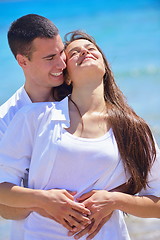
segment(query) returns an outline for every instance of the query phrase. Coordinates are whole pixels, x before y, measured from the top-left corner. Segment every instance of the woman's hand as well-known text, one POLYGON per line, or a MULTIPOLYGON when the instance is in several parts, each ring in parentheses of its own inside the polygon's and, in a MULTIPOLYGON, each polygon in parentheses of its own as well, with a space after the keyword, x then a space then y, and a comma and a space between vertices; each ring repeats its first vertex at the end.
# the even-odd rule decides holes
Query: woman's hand
POLYGON ((109 215, 102 219, 100 223, 97 227, 95 231, 93 231, 95 230, 91 228, 93 227, 95 221, 93 219, 90 225, 89 223, 85 228, 85 229, 78 232, 76 230, 76 233, 72 231, 69 231, 68 236, 73 236, 74 234, 74 238, 77 239, 78 239, 85 235, 89 233, 88 237, 86 239, 88 240, 94 238, 96 236, 103 226, 110 218, 112 214, 109 215), (90 230, 90 234, 89 232, 90 230))
POLYGON ((90 229, 88 232, 89 236, 95 233, 96 230, 100 228, 98 227, 101 226, 101 222, 106 223, 110 218, 114 209, 115 209, 115 205, 114 194, 105 190, 93 190, 81 196, 81 197, 77 199, 79 202, 83 202, 83 203, 87 209, 88 208, 91 212, 91 215, 88 217, 90 218, 92 222, 90 228, 90 229))
MULTIPOLYGON (((111 212, 111 214, 103 218, 100 223, 97 227, 95 231, 93 233, 92 229, 93 231, 92 227, 95 221, 96 220, 92 220, 92 223, 86 226, 85 229, 80 231, 81 232, 76 232, 76 233, 72 231, 69 231, 68 235, 70 236, 74 235, 75 240, 80 238, 86 234, 91 230, 91 232, 88 236, 87 239, 91 239, 94 238, 101 229, 105 223, 109 220, 112 214, 111 212)), ((128 188, 128 185, 129 184, 125 183, 109 191, 112 192, 127 192, 128 188)), ((83 201, 87 199, 87 196, 90 197, 97 191, 94 191, 96 190, 92 191, 86 195, 86 194, 81 197, 80 199, 79 197, 79 201, 83 202, 83 201)))

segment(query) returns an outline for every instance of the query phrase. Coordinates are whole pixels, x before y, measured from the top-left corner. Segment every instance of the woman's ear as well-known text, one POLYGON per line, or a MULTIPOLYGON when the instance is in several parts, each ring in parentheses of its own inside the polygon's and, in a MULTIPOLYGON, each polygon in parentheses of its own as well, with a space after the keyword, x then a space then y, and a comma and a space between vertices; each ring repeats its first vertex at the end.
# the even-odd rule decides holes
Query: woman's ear
POLYGON ((65 80, 65 82, 67 85, 71 85, 71 79, 67 76, 65 80))
POLYGON ((71 79, 70 79, 68 74, 67 69, 64 69, 64 77, 65 81, 64 79, 65 82, 68 86, 71 85, 71 79))
POLYGON ((27 64, 28 58, 26 56, 19 54, 17 54, 16 58, 19 65, 23 68, 25 68, 27 64))

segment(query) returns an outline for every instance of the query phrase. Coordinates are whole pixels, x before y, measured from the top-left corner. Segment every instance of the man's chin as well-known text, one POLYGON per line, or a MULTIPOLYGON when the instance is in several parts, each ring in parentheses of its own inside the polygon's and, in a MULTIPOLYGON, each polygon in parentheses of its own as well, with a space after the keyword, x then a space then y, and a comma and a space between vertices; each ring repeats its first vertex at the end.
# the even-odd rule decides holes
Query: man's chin
POLYGON ((54 81, 53 86, 54 87, 56 87, 62 85, 64 82, 63 76, 62 78, 58 78, 54 81))

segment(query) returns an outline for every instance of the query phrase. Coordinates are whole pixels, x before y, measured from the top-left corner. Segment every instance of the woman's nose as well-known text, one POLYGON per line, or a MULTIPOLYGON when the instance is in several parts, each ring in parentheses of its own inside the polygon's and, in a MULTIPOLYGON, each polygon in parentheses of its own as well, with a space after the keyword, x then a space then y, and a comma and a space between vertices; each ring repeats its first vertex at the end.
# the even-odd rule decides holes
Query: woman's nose
POLYGON ((81 50, 81 54, 82 56, 89 53, 89 50, 85 48, 81 50))

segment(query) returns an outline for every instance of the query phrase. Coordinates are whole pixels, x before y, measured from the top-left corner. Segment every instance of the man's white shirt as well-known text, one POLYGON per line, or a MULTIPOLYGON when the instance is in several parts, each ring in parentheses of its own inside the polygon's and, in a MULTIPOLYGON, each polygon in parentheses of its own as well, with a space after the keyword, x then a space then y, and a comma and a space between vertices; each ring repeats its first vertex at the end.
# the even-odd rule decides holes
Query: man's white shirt
MULTIPOLYGON (((26 92, 24 88, 24 86, 23 86, 17 90, 5 103, 0 106, 0 142, 3 137, 11 121, 17 112, 23 107, 31 103, 32 103, 31 100, 26 92)), ((22 221, 13 221, 12 225, 11 236, 11 240, 23 240, 23 226, 22 221)))
POLYGON ((22 86, 22 87, 18 89, 12 97, 7 100, 4 104, 0 106, 0 140, 1 140, 7 128, 15 114, 24 106, 28 104, 32 103, 29 97, 24 88, 24 86, 22 86))

